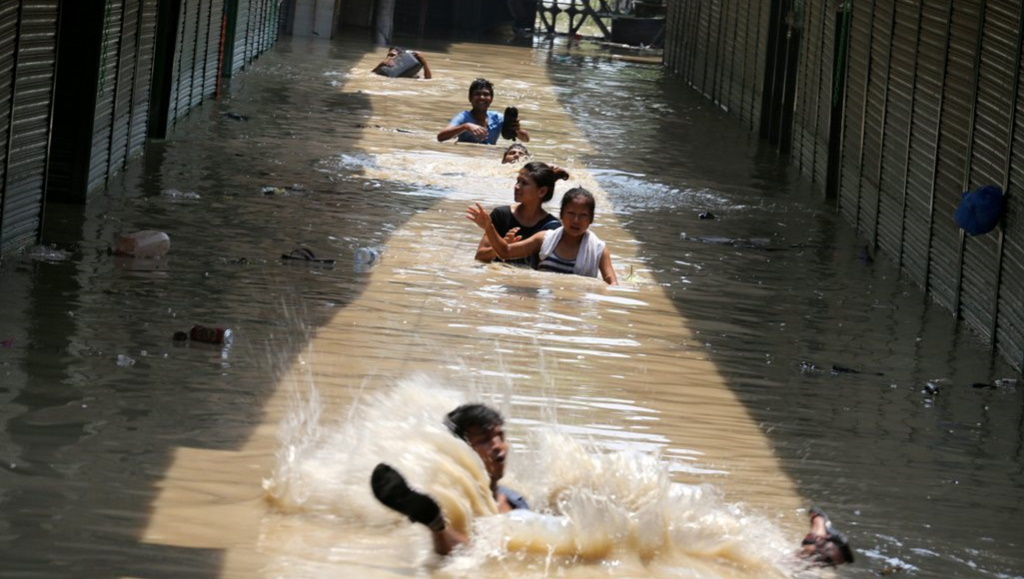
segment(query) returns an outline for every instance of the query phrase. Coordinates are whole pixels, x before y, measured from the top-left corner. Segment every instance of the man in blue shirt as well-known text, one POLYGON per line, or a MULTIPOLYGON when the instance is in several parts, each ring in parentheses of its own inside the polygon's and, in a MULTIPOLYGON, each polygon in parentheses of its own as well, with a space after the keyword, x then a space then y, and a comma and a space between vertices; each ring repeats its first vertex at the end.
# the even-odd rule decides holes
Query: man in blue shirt
MULTIPOLYGON (((440 143, 456 136, 459 142, 465 142, 485 144, 496 144, 501 131, 505 116, 488 110, 493 100, 494 92, 492 83, 482 78, 477 78, 469 87, 469 101, 471 105, 471 110, 461 112, 453 117, 447 126, 438 133, 437 138, 440 143)), ((527 131, 519 127, 518 118, 512 124, 517 138, 523 142, 529 142, 529 135, 527 131)))

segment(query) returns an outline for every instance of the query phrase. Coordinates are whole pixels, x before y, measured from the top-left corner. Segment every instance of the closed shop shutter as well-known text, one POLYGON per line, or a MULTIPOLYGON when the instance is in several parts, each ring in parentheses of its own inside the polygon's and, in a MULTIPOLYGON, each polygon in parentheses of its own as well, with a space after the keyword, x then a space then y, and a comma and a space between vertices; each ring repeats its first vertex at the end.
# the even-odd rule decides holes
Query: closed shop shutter
POLYGON ((921 6, 920 32, 916 60, 913 111, 909 143, 905 205, 905 216, 902 269, 922 287, 926 287, 929 268, 929 248, 933 215, 932 208, 938 139, 939 116, 942 105, 942 88, 945 72, 947 33, 950 17, 948 7, 937 3, 926 3, 921 6))
POLYGON ((863 137, 870 54, 869 50, 872 39, 872 15, 875 4, 866 2, 854 2, 852 6, 851 29, 846 97, 844 109, 844 131, 842 149, 842 164, 839 207, 845 218, 859 228, 860 186, 863 149, 863 137))
POLYGON ((211 0, 209 5, 210 13, 210 24, 207 37, 207 48, 204 87, 204 96, 208 98, 213 96, 217 89, 217 78, 223 30, 224 4, 223 0, 211 0))
POLYGON ((835 24, 836 14, 831 3, 825 3, 821 12, 821 46, 820 69, 816 107, 814 157, 813 168, 814 182, 821 186, 823 191, 827 179, 829 150, 829 143, 834 80, 833 76, 835 52, 835 24))
MULTIPOLYGON (((7 151, 8 141, 10 134, 12 110, 11 89, 14 79, 14 69, 17 44, 19 5, 15 3, 2 3, 0 7, 0 183, 5 183, 7 151)), ((5 189, 0 187, 0 219, 3 211, 5 189)), ((0 235, 4 232, 0 228, 0 235)))
POLYGON ((894 0, 876 0, 872 27, 872 38, 870 67, 866 98, 867 104, 864 121, 860 206, 858 222, 862 232, 875 245, 878 240, 879 179, 890 52, 894 0))
POLYGON ((186 116, 192 107, 193 74, 195 63, 197 29, 198 25, 199 0, 183 0, 181 27, 176 53, 177 57, 175 81, 176 89, 171 98, 176 102, 174 108, 175 114, 170 118, 177 120, 186 116))
POLYGON ((748 100, 744 107, 747 113, 752 131, 761 125, 761 105, 764 88, 764 82, 767 63, 767 54, 768 24, 770 20, 771 2, 760 2, 756 17, 748 20, 748 31, 751 39, 757 39, 748 45, 746 53, 747 66, 745 70, 745 81, 746 89, 744 98, 748 100))
MULTIPOLYGON (((1018 67, 1016 84, 1013 88, 1015 92, 1015 112, 1009 169, 1008 202, 1007 213, 1004 223, 1004 239, 1001 281, 998 299, 999 322, 996 333, 998 349, 1020 370, 1024 367, 1024 198, 1019 193, 1024 187, 1024 63, 1021 58, 1019 35, 1015 61, 1018 67)), ((1024 27, 1023 19, 1019 19, 1018 35, 1024 27)))
MULTIPOLYGON (((38 235, 42 210, 55 75, 57 0, 23 0, 21 8, 17 55, 14 76, 13 102, 9 106, 11 120, 8 129, 7 167, 4 175, 3 204, 0 216, 0 253, 5 253, 23 245, 32 243, 38 235)), ((3 17, 9 22, 10 14, 5 12, 3 17)))
MULTIPOLYGON (((970 186, 1005 183, 1005 164, 1011 119, 1014 75, 1019 3, 1005 0, 988 0, 985 4, 974 123, 972 132, 970 186)), ((996 286, 999 282, 999 238, 998 230, 992 234, 967 238, 965 244, 961 288, 962 316, 979 334, 991 339, 995 324, 996 286)))
POLYGON ((738 0, 732 0, 726 3, 726 18, 723 24, 723 31, 726 41, 725 57, 727 61, 722 76, 722 103, 731 114, 738 115, 741 101, 743 54, 742 47, 745 41, 741 36, 739 30, 739 13, 747 9, 745 5, 741 11, 738 0))
POLYGON ((933 295, 940 304, 955 312, 959 311, 959 283, 961 263, 961 234, 951 217, 964 185, 967 159, 966 154, 970 128, 975 67, 975 56, 979 27, 979 0, 958 0, 954 2, 951 18, 948 54, 942 104, 935 190, 929 277, 928 286, 933 295))
POLYGON ((127 159, 129 129, 131 120, 133 93, 135 85, 136 61, 138 50, 139 12, 139 2, 135 0, 125 0, 124 15, 122 20, 121 41, 116 88, 108 170, 108 174, 115 173, 123 168, 127 159))
POLYGON ((698 2, 698 22, 693 50, 693 73, 691 78, 694 85, 699 91, 705 95, 709 94, 707 82, 708 72, 708 56, 711 20, 709 16, 710 9, 706 2, 698 2))
POLYGON ((729 104, 731 112, 740 118, 743 122, 749 126, 749 112, 748 103, 749 95, 748 74, 751 64, 750 46, 756 42, 757 36, 751 37, 749 28, 751 20, 756 20, 757 14, 757 4, 742 3, 738 4, 734 14, 735 24, 734 33, 736 37, 732 78, 732 87, 730 93, 729 104))
POLYGON ((247 57, 246 44, 249 28, 249 16, 250 0, 237 0, 237 7, 232 68, 232 73, 235 73, 244 68, 248 62, 247 57))
POLYGON ((729 39, 724 35, 727 5, 726 0, 712 1, 712 42, 711 53, 713 57, 710 81, 710 92, 713 101, 719 105, 723 105, 722 79, 729 64, 727 49, 729 39))
POLYGON ((901 254, 908 141, 912 113, 914 72, 917 48, 919 4, 905 0, 898 0, 895 5, 895 15, 892 26, 888 87, 886 93, 885 120, 881 151, 878 244, 887 254, 898 258, 901 254))
POLYGON ((143 0, 140 4, 140 11, 136 66, 136 73, 134 81, 128 152, 128 158, 140 154, 144 148, 147 134, 155 42, 158 9, 157 0, 143 0))
POLYGON ((194 58, 192 64, 192 84, 190 96, 190 108, 195 108, 201 104, 206 93, 205 83, 206 77, 206 66, 209 47, 210 7, 213 0, 201 0, 196 3, 196 33, 194 41, 194 58))
POLYGON ((86 193, 106 184, 110 159, 110 145, 113 117, 114 99, 117 87, 118 67, 118 57, 120 53, 123 0, 108 0, 105 7, 105 14, 103 20, 103 31, 96 91, 97 96, 90 153, 89 171, 87 180, 86 193))
POLYGON ((816 101, 817 80, 821 57, 820 2, 810 2, 805 5, 805 11, 799 25, 801 32, 800 56, 797 65, 798 80, 796 90, 792 150, 794 157, 794 162, 804 177, 810 178, 813 163, 814 125, 814 108, 816 101))

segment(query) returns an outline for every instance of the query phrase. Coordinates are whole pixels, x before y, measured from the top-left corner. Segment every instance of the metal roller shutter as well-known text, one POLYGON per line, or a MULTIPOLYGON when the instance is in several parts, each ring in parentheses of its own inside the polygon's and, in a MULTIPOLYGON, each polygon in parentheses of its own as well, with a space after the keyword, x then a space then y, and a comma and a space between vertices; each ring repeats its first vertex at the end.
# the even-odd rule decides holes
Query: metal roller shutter
POLYGON ((707 81, 708 92, 715 103, 721 104, 720 79, 723 73, 723 68, 728 65, 725 59, 725 39, 722 34, 724 14, 723 1, 711 1, 711 21, 709 48, 709 67, 707 81))
POLYGON ((767 29, 770 18, 771 6, 770 2, 760 2, 760 9, 757 13, 757 18, 749 23, 748 30, 753 29, 752 33, 756 41, 749 46, 747 53, 750 66, 746 81, 749 93, 749 116, 752 130, 756 130, 761 124, 761 104, 763 96, 767 62, 766 58, 768 38, 767 29))
POLYGON ((172 118, 176 121, 186 116, 192 107, 193 77, 195 62, 199 0, 183 0, 182 11, 181 31, 176 51, 178 56, 176 68, 176 92, 172 98, 176 100, 175 114, 172 118))
POLYGON ((208 44, 210 20, 210 8, 211 0, 200 0, 195 3, 196 19, 196 26, 194 39, 193 60, 191 64, 192 76, 190 99, 190 110, 202 104, 206 90, 205 85, 207 56, 209 48, 208 44))
POLYGON ((128 143, 128 158, 140 154, 144 148, 147 134, 155 42, 158 9, 157 0, 143 0, 140 5, 140 10, 136 64, 136 72, 134 81, 129 138, 128 143))
POLYGON ((223 30, 224 5, 223 0, 210 0, 210 13, 209 19, 210 23, 207 38, 207 45, 208 49, 206 57, 204 88, 204 95, 208 98, 213 96, 217 90, 217 79, 223 30))
POLYGON ((947 34, 949 22, 949 6, 941 6, 930 3, 921 7, 920 29, 916 61, 913 109, 907 163, 907 182, 905 196, 905 215, 902 268, 915 281, 923 287, 927 287, 932 221, 934 217, 932 210, 940 111, 942 107, 942 88, 945 72, 947 34))
POLYGON ((42 211, 56 63, 56 36, 58 5, 56 0, 24 0, 21 9, 10 124, 8 132, 7 166, 5 175, 0 244, 0 254, 25 244, 32 243, 38 235, 42 211))
POLYGON ((828 168, 830 131, 834 80, 833 76, 835 52, 835 26, 836 14, 829 2, 822 11, 820 71, 816 101, 814 157, 813 168, 814 181, 824 189, 827 180, 828 168))
POLYGON ((107 0, 103 23, 103 38, 100 50, 99 70, 97 80, 97 96, 90 153, 90 161, 86 192, 92 191, 96 188, 105 185, 108 172, 110 153, 110 140, 112 125, 114 96, 117 88, 118 64, 118 56, 120 52, 120 36, 123 7, 123 0, 107 0))
POLYGON ((792 148, 793 156, 801 175, 809 178, 812 165, 814 136, 811 132, 813 128, 814 114, 814 105, 816 101, 816 80, 821 56, 820 43, 820 3, 811 2, 805 9, 804 17, 798 26, 802 30, 801 39, 800 56, 797 67, 798 80, 793 122, 794 126, 792 148))
POLYGON ((860 187, 863 147, 863 136, 867 86, 869 78, 870 54, 869 49, 872 39, 872 14, 875 4, 864 2, 854 2, 852 10, 848 73, 846 88, 846 100, 844 110, 844 128, 839 207, 841 212, 848 221, 859 228, 860 187))
POLYGON ((695 37, 695 45, 693 49, 693 64, 692 83, 702 94, 709 95, 707 80, 708 76, 708 57, 711 20, 709 16, 709 8, 701 1, 698 5, 698 12, 697 29, 695 37))
POLYGON ((888 87, 886 92, 885 119, 881 153, 879 178, 880 190, 878 224, 878 244, 885 252, 899 260, 902 245, 904 218, 904 195, 906 187, 906 161, 913 102, 913 87, 918 35, 918 5, 906 0, 898 0, 894 6, 895 11, 892 23, 891 46, 888 70, 888 87))
POLYGON ((894 0, 878 0, 875 4, 872 37, 870 75, 867 90, 867 104, 864 121, 864 131, 862 163, 860 211, 858 221, 861 230, 875 247, 878 243, 878 223, 880 194, 879 179, 889 68, 894 0))
POLYGON ((139 2, 135 0, 125 0, 124 15, 122 19, 121 40, 116 88, 114 99, 113 121, 110 142, 110 157, 107 174, 113 174, 122 169, 126 163, 128 152, 128 142, 133 94, 135 83, 138 36, 139 2))
POLYGON ((742 62, 743 54, 741 48, 744 40, 739 37, 737 30, 740 10, 738 0, 732 0, 726 4, 726 18, 723 24, 723 31, 726 41, 726 69, 723 73, 721 81, 722 87, 722 104, 731 114, 738 114, 741 100, 742 62))
POLYGON ((751 65, 756 63, 756 55, 751 55, 750 45, 756 41, 756 36, 750 37, 750 22, 756 19, 757 4, 752 5, 748 8, 746 3, 739 3, 734 13, 735 24, 734 33, 736 40, 734 58, 734 68, 730 98, 730 110, 749 127, 749 99, 750 89, 748 81, 748 75, 751 65), (752 57, 755 58, 754 63, 750 62, 752 57))
POLYGON ((979 28, 979 0, 958 0, 954 2, 951 20, 946 75, 943 92, 934 201, 934 209, 928 286, 937 301, 954 312, 959 312, 959 284, 961 264, 961 233, 951 218, 964 186, 967 162, 966 153, 971 123, 970 113, 972 106, 974 79, 976 67, 975 54, 979 28))
MULTIPOLYGON (((0 6, 0 184, 5 183, 5 178, 7 171, 7 162, 8 142, 11 134, 12 94, 11 87, 14 81, 14 71, 18 32, 19 7, 18 3, 5 3, 0 6)), ((6 188, 0 187, 0 218, 2 218, 6 188)), ((0 227, 0 241, 4 232, 0 227)))
MULTIPOLYGON (((1012 120, 1012 87, 1016 65, 1014 59, 1018 20, 1019 4, 1005 0, 988 0, 985 4, 975 109, 975 117, 972 135, 970 185, 1004 184, 1006 151, 1009 143, 1009 127, 1012 120)), ((967 238, 964 247, 961 300, 964 319, 981 335, 991 340, 995 326, 997 285, 999 280, 1000 231, 992 234, 967 238)))
POLYGON ((250 0, 237 0, 237 11, 235 19, 236 22, 234 36, 233 62, 231 68, 233 74, 244 68, 248 61, 247 56, 246 45, 249 27, 249 18, 250 0))
POLYGON ((1016 53, 1013 60, 1017 63, 1016 82, 1011 87, 1014 92, 1014 119, 1011 125, 1013 129, 1008 162, 1008 201, 1007 214, 1004 221, 1003 250, 1000 290, 997 300, 999 315, 996 336, 997 347, 1020 371, 1024 366, 1024 199, 1017 193, 1024 185, 1024 64, 1021 60, 1021 35, 1024 28, 1024 8, 1018 18, 1016 53))

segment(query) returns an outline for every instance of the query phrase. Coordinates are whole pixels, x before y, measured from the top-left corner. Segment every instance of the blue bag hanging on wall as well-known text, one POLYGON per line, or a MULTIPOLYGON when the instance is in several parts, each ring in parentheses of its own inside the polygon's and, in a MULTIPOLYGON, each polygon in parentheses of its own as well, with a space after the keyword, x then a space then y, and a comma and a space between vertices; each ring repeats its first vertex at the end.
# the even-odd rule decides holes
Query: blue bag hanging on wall
POLYGON ((954 216, 957 225, 969 235, 979 235, 987 233, 996 227, 1000 222, 1005 211, 1005 200, 1002 189, 995 185, 986 185, 973 190, 962 193, 961 201, 955 211, 954 216))

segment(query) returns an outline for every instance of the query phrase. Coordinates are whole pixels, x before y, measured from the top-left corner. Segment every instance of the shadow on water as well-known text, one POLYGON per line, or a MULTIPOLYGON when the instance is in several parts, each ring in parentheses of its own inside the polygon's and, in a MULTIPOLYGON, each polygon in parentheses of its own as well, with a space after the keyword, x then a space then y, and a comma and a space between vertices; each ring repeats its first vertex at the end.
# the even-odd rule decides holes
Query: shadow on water
POLYGON ((711 359, 767 435, 801 494, 832 510, 864 557, 843 575, 870 576, 887 569, 934 577, 1020 572, 1014 517, 1024 488, 1024 408, 1015 371, 901 275, 892 261, 875 253, 816 191, 811 191, 784 157, 764 145, 743 124, 658 67, 620 62, 602 52, 554 48, 548 65, 552 83, 564 88, 559 98, 595 147, 586 160, 613 201, 620 220, 641 244, 651 273, 673 297, 677 310, 700 334, 711 359))

